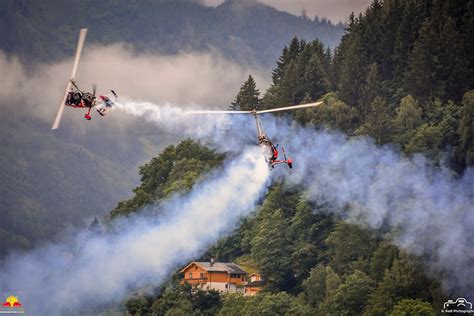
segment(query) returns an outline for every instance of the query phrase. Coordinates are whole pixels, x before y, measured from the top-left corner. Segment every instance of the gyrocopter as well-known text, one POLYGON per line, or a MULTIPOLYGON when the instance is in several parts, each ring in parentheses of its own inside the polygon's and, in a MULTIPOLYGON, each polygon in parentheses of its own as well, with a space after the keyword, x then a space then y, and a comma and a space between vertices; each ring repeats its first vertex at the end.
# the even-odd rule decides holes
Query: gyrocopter
POLYGON ((264 132, 262 123, 259 116, 261 114, 274 112, 294 110, 303 108, 314 107, 321 105, 323 101, 284 107, 257 111, 256 109, 249 111, 214 111, 210 110, 196 111, 190 111, 185 113, 190 114, 251 114, 255 119, 257 134, 257 140, 259 145, 263 150, 265 157, 265 159, 271 169, 272 169, 279 164, 286 164, 291 169, 293 166, 293 160, 287 157, 285 150, 282 146, 283 159, 278 159, 279 155, 278 148, 277 150, 278 144, 274 145, 268 136, 264 132))
MULTIPOLYGON (((92 92, 85 92, 80 89, 76 83, 74 78, 78 67, 79 61, 86 36, 87 32, 87 28, 80 29, 80 31, 74 62, 72 73, 67 85, 64 96, 52 127, 53 130, 58 128, 60 123, 65 106, 75 108, 88 109, 84 116, 85 120, 91 120, 91 116, 90 113, 92 108, 95 108, 100 115, 104 116, 109 109, 114 105, 113 101, 107 96, 101 95, 97 99, 96 94, 97 87, 94 83, 92 92)), ((113 89, 111 92, 116 99, 117 95, 113 89)))

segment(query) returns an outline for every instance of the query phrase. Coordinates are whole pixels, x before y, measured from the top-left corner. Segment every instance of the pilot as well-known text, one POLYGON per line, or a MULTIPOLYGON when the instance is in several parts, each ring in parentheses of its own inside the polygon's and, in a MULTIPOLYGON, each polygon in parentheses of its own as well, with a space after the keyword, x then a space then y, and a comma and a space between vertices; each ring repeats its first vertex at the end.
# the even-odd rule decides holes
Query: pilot
POLYGON ((271 148, 272 146, 272 156, 271 160, 274 161, 276 161, 278 157, 278 149, 277 151, 278 143, 276 146, 272 145, 271 148))
POLYGON ((81 101, 81 94, 79 92, 75 92, 75 94, 73 91, 73 96, 72 103, 75 105, 79 105, 81 101))
POLYGON ((92 107, 92 105, 94 97, 89 93, 84 93, 82 97, 83 102, 86 107, 92 107))

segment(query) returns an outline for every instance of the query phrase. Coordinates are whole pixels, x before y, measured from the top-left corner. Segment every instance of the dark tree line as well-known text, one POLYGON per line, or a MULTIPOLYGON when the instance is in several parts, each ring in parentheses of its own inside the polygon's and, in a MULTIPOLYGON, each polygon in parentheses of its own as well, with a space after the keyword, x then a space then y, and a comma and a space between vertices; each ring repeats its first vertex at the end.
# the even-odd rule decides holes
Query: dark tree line
MULTIPOLYGON (((340 46, 332 53, 318 40, 308 42, 295 38, 284 48, 272 74, 272 85, 261 97, 251 76, 245 81, 232 104, 233 109, 269 108, 313 101, 321 99, 325 101, 321 107, 294 112, 294 119, 309 127, 339 129, 351 136, 369 135, 379 144, 391 142, 399 145, 404 154, 422 153, 438 162, 446 159, 459 173, 474 163, 474 147, 473 14, 474 1, 419 1, 375 0, 365 12, 357 17, 352 16, 340 46)), ((154 296, 138 305, 152 314, 239 315, 433 315, 441 309, 446 298, 438 283, 427 276, 420 259, 405 253, 392 244, 386 232, 369 230, 343 222, 329 214, 330 205, 309 203, 296 188, 278 183, 273 185, 265 199, 252 215, 244 219, 233 233, 210 247, 200 260, 234 261, 250 271, 259 271, 267 282, 263 291, 255 297, 248 298, 238 295, 214 296, 210 292, 209 305, 195 305, 203 293, 181 295, 186 289, 173 279, 154 296)), ((150 173, 151 178, 162 173, 159 168, 150 173)), ((136 305, 129 305, 129 312, 137 312, 136 305)))
MULTIPOLYGON (((326 102, 319 108, 296 112, 295 117, 300 123, 339 129, 350 135, 371 135, 378 144, 397 143, 406 154, 423 153, 436 161, 447 160, 453 169, 460 171, 474 163, 473 123, 474 92, 473 15, 474 0, 444 1, 440 0, 426 1, 375 0, 364 13, 356 17, 352 15, 340 44, 332 54, 318 39, 308 42, 295 38, 283 50, 272 73, 273 84, 257 102, 267 108, 310 102, 323 98, 326 102)), ((236 99, 237 104, 241 95, 251 95, 256 91, 245 82, 236 99)))

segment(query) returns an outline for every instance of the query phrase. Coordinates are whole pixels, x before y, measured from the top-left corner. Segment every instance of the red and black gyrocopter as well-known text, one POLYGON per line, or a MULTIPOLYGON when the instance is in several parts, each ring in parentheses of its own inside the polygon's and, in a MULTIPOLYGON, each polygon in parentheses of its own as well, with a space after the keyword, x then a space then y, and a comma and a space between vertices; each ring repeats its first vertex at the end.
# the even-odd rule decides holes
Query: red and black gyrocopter
MULTIPOLYGON (((87 32, 86 27, 80 30, 78 43, 76 51, 72 73, 67 85, 65 93, 58 112, 52 126, 53 130, 58 128, 60 123, 65 106, 76 108, 81 108, 88 109, 84 116, 85 120, 91 120, 90 110, 94 107, 100 115, 104 116, 108 110, 115 103, 108 97, 101 94, 97 100, 96 93, 96 86, 94 83, 92 93, 81 91, 74 79, 76 73, 87 32)), ((117 95, 114 90, 110 90, 116 99, 117 95)))
POLYGON ((320 101, 318 102, 310 103, 272 109, 264 110, 238 111, 214 111, 210 110, 198 111, 190 111, 186 114, 249 114, 253 115, 255 120, 257 132, 257 137, 258 143, 263 150, 265 155, 265 159, 269 165, 269 167, 273 169, 275 165, 282 164, 287 164, 289 168, 293 168, 293 160, 287 157, 285 150, 282 146, 283 159, 278 159, 279 155, 278 148, 277 150, 278 145, 274 145, 267 135, 264 132, 262 123, 260 119, 259 114, 282 111, 294 110, 303 108, 314 107, 321 105, 324 102, 320 101))

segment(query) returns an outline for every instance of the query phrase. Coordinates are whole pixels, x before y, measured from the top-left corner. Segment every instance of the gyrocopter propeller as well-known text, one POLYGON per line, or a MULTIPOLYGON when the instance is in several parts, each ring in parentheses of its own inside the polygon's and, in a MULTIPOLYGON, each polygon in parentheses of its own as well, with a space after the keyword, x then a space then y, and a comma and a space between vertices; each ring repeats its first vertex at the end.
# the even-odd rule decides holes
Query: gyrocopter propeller
POLYGON ((277 148, 279 144, 274 145, 267 135, 264 132, 262 123, 259 116, 260 114, 283 111, 295 110, 304 108, 315 107, 321 105, 324 101, 319 101, 317 102, 297 105, 257 111, 256 109, 249 111, 214 111, 210 110, 196 111, 190 111, 185 114, 250 114, 254 117, 256 125, 257 133, 257 137, 258 143, 263 149, 265 153, 265 158, 271 169, 275 168, 275 165, 282 164, 287 164, 289 168, 293 168, 293 160, 287 157, 285 150, 282 146, 283 159, 278 159, 279 153, 277 148))
MULTIPOLYGON (((58 112, 53 123, 52 128, 53 130, 58 128, 64 111, 65 106, 76 108, 87 108, 88 110, 83 117, 87 120, 91 120, 90 110, 94 107, 100 115, 104 116, 106 113, 114 104, 112 100, 108 96, 100 95, 100 103, 96 97, 97 85, 93 83, 92 92, 84 92, 79 88, 74 79, 76 74, 80 58, 87 33, 87 28, 80 29, 80 32, 71 76, 66 87, 65 93, 58 112)), ((115 99, 118 97, 114 90, 111 91, 115 99)))

